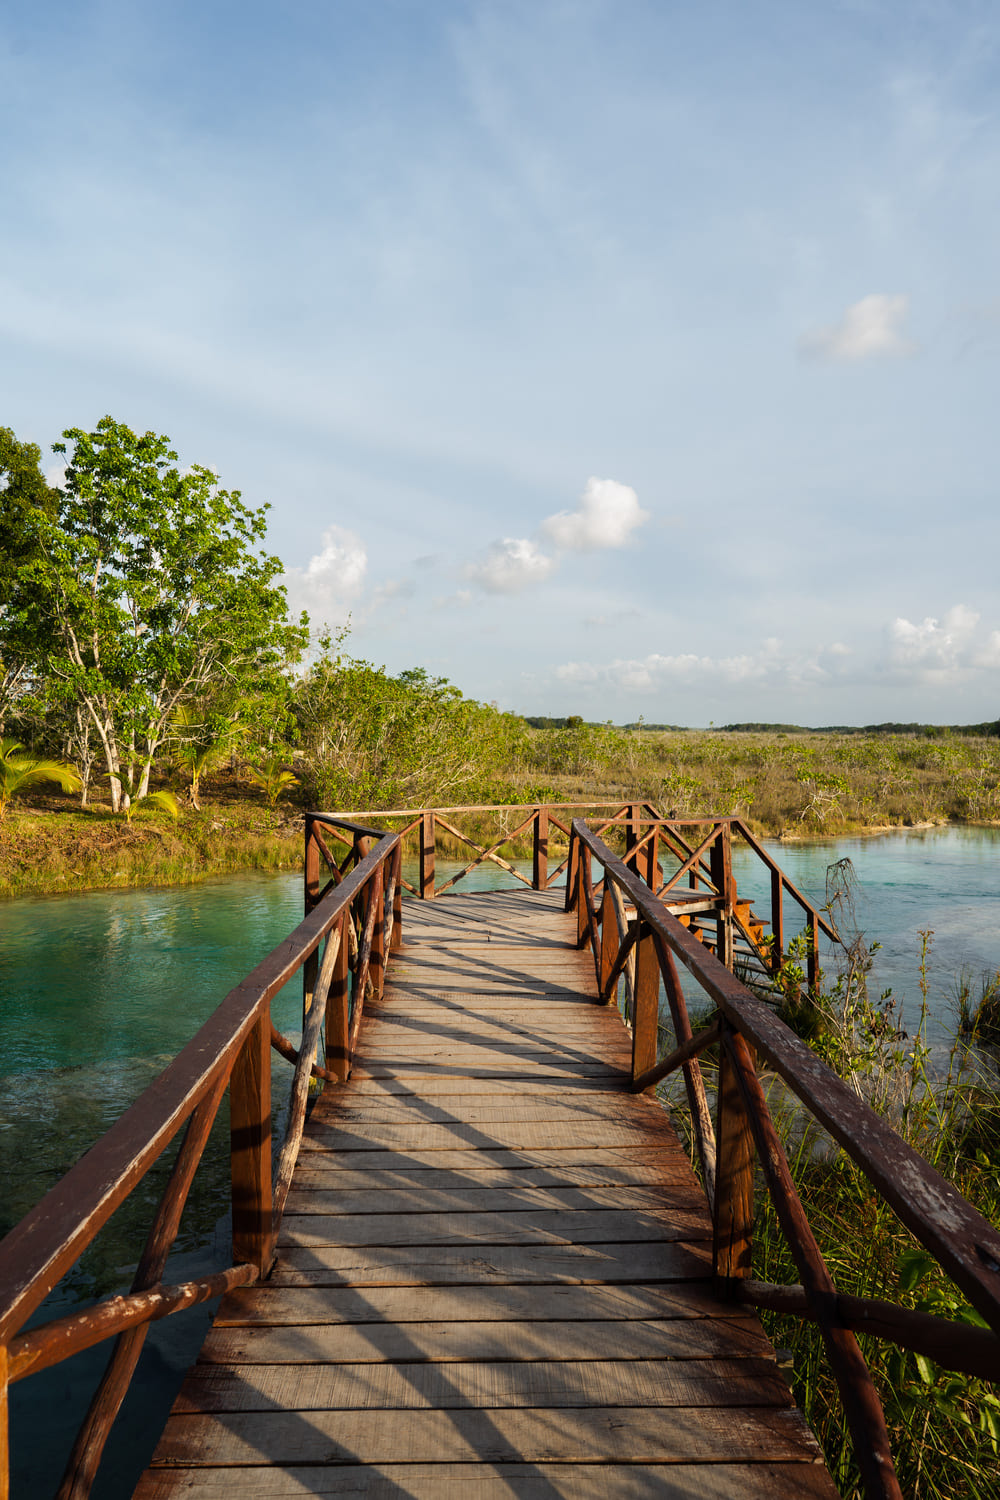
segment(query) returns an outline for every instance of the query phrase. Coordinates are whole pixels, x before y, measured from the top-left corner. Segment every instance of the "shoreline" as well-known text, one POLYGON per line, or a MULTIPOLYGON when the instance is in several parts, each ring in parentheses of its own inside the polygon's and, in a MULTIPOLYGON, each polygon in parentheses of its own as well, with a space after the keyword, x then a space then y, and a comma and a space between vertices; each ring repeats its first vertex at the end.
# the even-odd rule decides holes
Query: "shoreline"
MULTIPOLYGON (((207 803, 201 811, 186 810, 177 824, 148 816, 128 822, 99 807, 84 810, 50 805, 16 807, 0 825, 0 901, 111 890, 193 885, 209 879, 252 872, 277 873, 301 868, 303 813, 286 805, 274 808, 245 798, 207 803)), ((998 827, 997 820, 933 820, 804 831, 752 829, 757 838, 787 845, 813 845, 853 838, 871 838, 951 827, 998 827)))

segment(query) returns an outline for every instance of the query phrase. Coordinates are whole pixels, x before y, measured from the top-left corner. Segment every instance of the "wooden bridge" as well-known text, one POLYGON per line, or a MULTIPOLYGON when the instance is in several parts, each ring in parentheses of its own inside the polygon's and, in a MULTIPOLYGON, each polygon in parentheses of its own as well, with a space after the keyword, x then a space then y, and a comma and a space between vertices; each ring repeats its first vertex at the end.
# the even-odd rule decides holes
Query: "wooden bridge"
POLYGON ((453 1497, 742 1496, 833 1497, 837 1494, 753 1309, 773 1306, 820 1323, 869 1496, 899 1495, 883 1415, 852 1329, 870 1330, 974 1375, 1000 1373, 1000 1235, 816 1058, 733 973, 734 962, 766 981, 781 965, 788 900, 802 910, 813 975, 818 930, 831 927, 734 819, 678 826, 647 808, 621 807, 594 829, 548 808, 524 809, 501 839, 477 844, 441 813, 422 812, 394 833, 318 814, 306 818, 306 921, 232 993, 163 1076, 0 1247, 0 1326, 7 1380, 20 1379, 112 1334, 118 1339, 58 1493, 86 1497, 150 1320, 225 1293, 199 1362, 190 1373, 136 1496, 156 1500, 183 1495, 453 1497), (799 1200, 755 1068, 756 1054, 799 1095, 987 1319, 991 1332, 836 1293, 799 1200), (187 1120, 188 1125, 130 1294, 25 1333, 17 1331, 187 1120), (220 1275, 176 1288, 162 1285, 163 1268, 209 1128, 228 1085, 231 1111, 234 1266, 220 1275), (776 1287, 751 1279, 755 1159, 801 1272, 800 1286, 776 1287), (497 862, 529 890, 453 895, 435 882, 436 831, 472 843, 471 863, 497 862), (771 932, 736 893, 729 850, 733 837, 745 837, 769 869, 771 932), (271 1170, 270 1049, 296 1061, 287 1138, 271 1170), (306 1025, 297 1049, 270 1025, 269 999, 302 967, 306 1025), (675 1070, 683 1073, 700 1182, 653 1090, 675 1070), (710 1023, 693 1037, 675 958, 682 962, 714 1009, 710 1023), (402 836, 419 839, 418 901, 403 903, 402 836), (719 1055, 715 1121, 696 1058, 711 1046, 719 1055), (529 881, 498 850, 528 836, 534 857, 529 881), (551 831, 569 836, 564 864, 549 875, 551 831), (660 1058, 662 991, 672 1018, 671 1051, 660 1058), (306 1118, 311 1075, 326 1086, 306 1118))

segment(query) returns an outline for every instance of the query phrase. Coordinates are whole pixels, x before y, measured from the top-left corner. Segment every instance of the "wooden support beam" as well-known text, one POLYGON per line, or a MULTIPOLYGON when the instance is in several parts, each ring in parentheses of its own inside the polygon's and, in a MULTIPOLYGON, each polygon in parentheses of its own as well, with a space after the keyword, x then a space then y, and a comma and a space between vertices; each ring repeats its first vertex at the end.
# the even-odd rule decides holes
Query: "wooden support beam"
POLYGON ((548 858, 549 820, 547 808, 539 808, 535 816, 533 832, 533 889, 538 890, 546 890, 548 881, 548 858))
MULTIPOLYGON (((656 1064, 658 1050, 658 1009, 660 973, 653 933, 641 927, 636 945, 635 987, 633 1023, 632 1079, 636 1080, 656 1064)), ((655 1086, 647 1084, 647 1089, 655 1086)))
POLYGON ((268 1014, 262 1014, 252 1027, 234 1065, 230 1085, 230 1124, 234 1262, 254 1265, 262 1278, 270 1268, 267 1263, 272 1214, 270 1024, 268 1014))
POLYGON ((349 1046, 350 1016, 349 970, 350 948, 347 931, 351 926, 349 913, 342 917, 339 928, 333 930, 327 940, 328 946, 339 936, 327 1004, 325 1050, 326 1069, 342 1081, 346 1080, 350 1071, 349 1046))
POLYGON ((419 867, 419 893, 422 900, 433 900, 435 893, 435 815, 432 809, 422 812, 420 824, 419 867))
POLYGON ((720 1050, 716 1137, 716 1188, 713 1218, 713 1268, 723 1290, 732 1294, 726 1286, 732 1279, 750 1277, 752 1269, 753 1196, 754 1143, 749 1119, 732 1060, 724 1045, 720 1050))

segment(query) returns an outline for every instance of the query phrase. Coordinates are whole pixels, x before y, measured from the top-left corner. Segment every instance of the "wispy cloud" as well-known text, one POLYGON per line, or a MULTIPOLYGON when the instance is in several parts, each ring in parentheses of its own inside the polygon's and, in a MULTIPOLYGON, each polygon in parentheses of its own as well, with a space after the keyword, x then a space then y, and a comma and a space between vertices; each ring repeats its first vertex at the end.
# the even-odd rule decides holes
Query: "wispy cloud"
POLYGON ((907 335, 905 325, 909 308, 909 298, 904 295, 870 294, 848 307, 838 323, 808 332, 800 338, 798 346, 800 355, 805 358, 828 362, 859 362, 872 359, 909 357, 916 353, 918 347, 907 335))
POLYGON ((542 531, 559 547, 566 550, 593 550, 623 547, 634 530, 649 518, 649 513, 641 509, 635 489, 614 480, 589 477, 576 511, 561 511, 547 518, 542 525, 542 531))

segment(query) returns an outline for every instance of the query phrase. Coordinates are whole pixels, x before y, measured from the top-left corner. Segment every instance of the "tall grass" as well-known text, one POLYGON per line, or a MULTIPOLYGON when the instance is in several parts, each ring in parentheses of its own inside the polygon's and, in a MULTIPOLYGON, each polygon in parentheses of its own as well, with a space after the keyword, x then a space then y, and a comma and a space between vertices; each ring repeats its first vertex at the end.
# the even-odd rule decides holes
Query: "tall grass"
POLYGON ((574 728, 533 731, 521 747, 521 773, 525 779, 544 778, 560 798, 609 796, 650 799, 666 814, 682 817, 740 815, 758 834, 808 836, 871 828, 944 821, 989 821, 1000 819, 1000 738, 990 737, 804 733, 756 733, 628 730, 584 725, 574 728))

